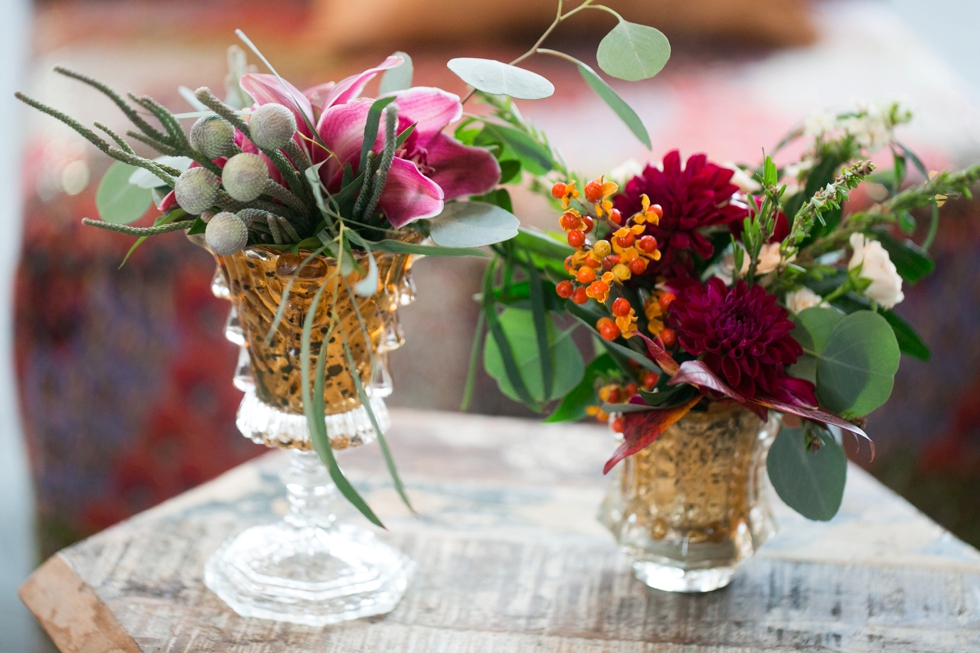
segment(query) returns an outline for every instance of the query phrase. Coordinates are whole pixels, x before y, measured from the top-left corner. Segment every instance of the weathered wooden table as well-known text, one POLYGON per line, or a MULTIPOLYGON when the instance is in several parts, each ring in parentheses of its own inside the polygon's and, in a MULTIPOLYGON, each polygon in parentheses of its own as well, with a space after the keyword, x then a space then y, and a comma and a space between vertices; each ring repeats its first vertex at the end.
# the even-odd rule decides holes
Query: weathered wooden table
POLYGON ((390 528, 389 539, 418 561, 418 572, 405 598, 391 614, 321 629, 239 618, 202 585, 203 562, 230 534, 286 510, 276 474, 286 458, 274 452, 51 557, 23 586, 21 596, 63 652, 345 652, 585 652, 902 651, 930 653, 980 651, 980 553, 957 540, 853 465, 842 510, 830 524, 808 522, 779 503, 780 534, 742 568, 729 588, 705 595, 674 595, 651 590, 633 578, 629 563, 594 517, 607 483, 598 473, 613 444, 601 427, 549 426, 517 420, 394 410, 390 441, 420 516, 412 517, 395 496, 375 446, 344 454, 341 461, 390 528))

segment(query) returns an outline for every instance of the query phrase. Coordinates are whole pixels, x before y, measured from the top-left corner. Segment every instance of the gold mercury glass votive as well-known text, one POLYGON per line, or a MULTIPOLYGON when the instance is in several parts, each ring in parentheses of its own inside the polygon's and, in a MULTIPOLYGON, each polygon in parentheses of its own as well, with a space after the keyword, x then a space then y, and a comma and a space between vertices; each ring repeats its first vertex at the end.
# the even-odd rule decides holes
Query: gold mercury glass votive
POLYGON ((618 464, 599 517, 634 561, 635 576, 652 587, 668 591, 701 592, 715 590, 730 583, 739 562, 748 557, 776 532, 768 500, 765 477, 766 454, 779 428, 779 419, 771 416, 767 424, 750 411, 736 404, 710 401, 706 410, 693 410, 657 438, 652 444, 618 464))

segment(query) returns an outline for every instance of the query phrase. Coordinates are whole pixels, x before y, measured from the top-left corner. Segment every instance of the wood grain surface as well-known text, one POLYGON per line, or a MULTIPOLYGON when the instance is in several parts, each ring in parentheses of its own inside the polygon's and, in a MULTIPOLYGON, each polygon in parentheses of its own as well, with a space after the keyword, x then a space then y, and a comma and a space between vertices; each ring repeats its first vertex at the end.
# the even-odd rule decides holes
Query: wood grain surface
MULTIPOLYGON (((938 653, 980 651, 980 553, 959 541, 852 464, 841 513, 829 523, 807 522, 776 500, 780 534, 742 567, 729 588, 704 595, 678 595, 651 590, 633 578, 628 561, 594 517, 607 485, 599 470, 614 445, 604 429, 442 413, 395 411, 389 440, 419 515, 413 518, 399 502, 375 446, 343 453, 340 461, 389 528, 383 536, 417 561, 418 573, 402 602, 388 615, 321 629, 239 618, 202 585, 203 562, 228 536, 286 511, 277 474, 286 457, 274 452, 59 553, 31 576, 22 588, 21 596, 64 652, 131 651, 178 653, 378 652, 521 653, 828 651, 938 653)), ((353 510, 343 509, 344 518, 367 525, 353 510)))

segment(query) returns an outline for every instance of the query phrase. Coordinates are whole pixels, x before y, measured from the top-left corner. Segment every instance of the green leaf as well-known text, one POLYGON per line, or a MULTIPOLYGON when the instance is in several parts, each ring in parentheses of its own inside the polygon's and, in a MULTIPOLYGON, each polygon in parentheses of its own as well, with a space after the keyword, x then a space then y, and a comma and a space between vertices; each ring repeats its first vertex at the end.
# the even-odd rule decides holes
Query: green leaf
POLYGON ((152 194, 150 189, 130 184, 129 179, 139 168, 120 162, 115 162, 110 166, 101 180, 96 195, 96 203, 100 217, 104 221, 116 224, 128 224, 134 222, 143 216, 152 204, 152 194))
POLYGON ((770 156, 766 156, 763 175, 764 183, 767 186, 775 186, 778 181, 778 172, 775 164, 770 156))
POLYGON ((517 235, 520 222, 513 214, 492 204, 476 201, 457 201, 446 203, 443 212, 429 221, 430 236, 437 245, 448 247, 479 247, 507 240, 517 235))
POLYGON ((484 258, 490 258, 489 254, 479 249, 466 247, 447 247, 415 244, 391 239, 386 239, 379 241, 365 241, 376 251, 381 251, 393 253, 405 253, 433 257, 447 257, 468 256, 484 258))
POLYGON ((671 49, 669 42, 665 35, 655 28, 622 20, 601 40, 597 53, 598 64, 603 71, 612 76, 628 81, 637 81, 654 77, 663 69, 670 57, 671 49))
POLYGON ((396 51, 393 56, 399 56, 404 59, 403 63, 393 68, 386 70, 382 76, 378 91, 378 95, 384 95, 408 89, 412 86, 413 72, 414 72, 412 59, 407 53, 400 51, 396 51))
POLYGON ((767 470, 774 489, 784 502, 803 516, 811 520, 828 521, 837 513, 840 507, 846 481, 847 461, 844 451, 831 434, 825 430, 814 427, 804 428, 788 428, 784 426, 769 451, 767 462, 767 470), (808 437, 818 439, 819 449, 812 451, 808 444, 808 437))
POLYGON ((520 175, 522 168, 520 160, 500 160, 499 164, 501 168, 501 173, 500 184, 519 183, 521 179, 520 175))
POLYGON ((505 147, 505 151, 512 152, 519 160, 522 166, 534 175, 543 175, 552 170, 554 165, 551 152, 544 146, 525 133, 514 128, 494 123, 486 123, 482 131, 475 141, 476 145, 485 145, 489 143, 499 143, 505 147))
MULTIPOLYGON (((931 356, 930 350, 913 327, 891 310, 879 311, 892 328, 901 352, 927 362, 931 356)), ((865 298, 858 298, 853 295, 845 295, 834 300, 833 304, 848 313, 863 310, 868 310, 871 306, 865 298)))
POLYGON ((830 411, 847 417, 866 415, 886 401, 891 393, 900 358, 900 351, 892 328, 884 317, 871 311, 862 310, 849 315, 838 323, 831 334, 825 348, 817 357, 817 395, 821 405, 830 411))
MULTIPOLYGON (((508 307, 498 318, 500 327, 509 343, 521 377, 530 395, 535 401, 542 403, 564 396, 577 386, 584 375, 584 365, 581 354, 571 338, 571 330, 560 333, 549 316, 545 318, 548 347, 554 372, 554 386, 551 392, 546 394, 541 373, 542 369, 532 311, 508 307)), ((487 338, 484 353, 484 368, 498 383, 502 392, 510 398, 518 400, 518 394, 507 376, 502 357, 495 338, 487 338)))
POLYGON ((597 405, 599 401, 596 392, 595 385, 600 379, 617 373, 619 369, 612 357, 607 354, 602 354, 594 359, 587 365, 582 379, 576 387, 564 396, 562 400, 556 408, 543 422, 550 423, 578 420, 587 417, 586 408, 591 405, 597 405))
POLYGON ((367 156, 374 146, 376 141, 381 115, 384 109, 397 98, 389 96, 375 100, 369 110, 365 125, 360 156, 360 160, 358 166, 358 173, 364 172, 367 162, 367 156))
POLYGON ((488 203, 498 207, 510 213, 513 213, 513 207, 511 198, 507 189, 503 188, 498 188, 483 195, 470 197, 471 201, 479 201, 488 203))
POLYGON ((205 233, 207 225, 199 216, 187 232, 187 235, 196 235, 205 233))
POLYGON ((638 114, 591 68, 582 62, 578 62, 579 72, 586 82, 600 97, 614 111, 630 130, 648 149, 652 148, 650 137, 638 114))
POLYGON ((899 275, 909 283, 913 283, 930 274, 934 271, 935 264, 928 252, 910 240, 899 241, 886 232, 881 231, 876 234, 879 241, 887 252, 899 275))
POLYGON ((453 58, 446 66, 466 83, 481 91, 492 94, 502 94, 518 99, 534 100, 549 97, 554 93, 554 85, 545 78, 528 70, 494 60, 477 58, 453 58))
POLYGON ((559 240, 552 237, 548 234, 535 229, 521 228, 513 243, 519 250, 533 253, 544 257, 553 259, 561 263, 575 251, 565 240, 559 240))
MULTIPOLYGON (((515 358, 513 349, 500 321, 493 298, 493 281, 497 265, 496 260, 487 267, 484 276, 482 305, 483 313, 487 323, 488 331, 485 348, 489 346, 492 339, 504 369, 508 386, 512 388, 520 401, 534 410, 540 410, 539 404, 531 395, 527 388, 515 358)), ((486 361, 484 365, 486 370, 486 361)))
POLYGON ((844 319, 845 315, 834 309, 818 307, 812 307, 802 311, 793 318, 796 327, 791 334, 804 350, 804 355, 799 358, 795 364, 789 367, 788 372, 791 376, 808 380, 816 384, 817 355, 823 352, 835 327, 844 319))
POLYGON ((540 363, 544 397, 551 397, 554 382, 553 375, 553 365, 549 352, 550 346, 547 334, 548 317, 543 285, 539 272, 534 266, 530 266, 526 269, 529 279, 530 303, 538 348, 538 358, 540 363))
POLYGON ((908 235, 914 233, 917 224, 915 219, 909 211, 901 211, 898 215, 898 221, 901 231, 908 235))

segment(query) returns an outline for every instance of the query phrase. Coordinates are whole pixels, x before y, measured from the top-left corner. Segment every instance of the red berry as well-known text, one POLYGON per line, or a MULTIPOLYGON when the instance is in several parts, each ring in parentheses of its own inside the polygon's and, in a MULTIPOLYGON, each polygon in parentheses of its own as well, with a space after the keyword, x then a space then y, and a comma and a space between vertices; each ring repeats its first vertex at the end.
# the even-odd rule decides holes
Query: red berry
POLYGON ((581 267, 577 273, 576 277, 578 282, 582 284, 588 284, 596 280, 596 274, 594 270, 590 267, 581 267))
POLYGON ((640 238, 637 244, 638 248, 647 253, 651 253, 657 249, 658 243, 655 237, 649 235, 645 235, 640 238))
POLYGON ((585 225, 584 233, 590 233, 594 227, 594 221, 591 217, 587 216, 583 216, 582 220, 585 225))
POLYGON ((647 267, 647 263, 646 259, 637 257, 629 260, 628 266, 632 274, 636 275, 640 275, 645 271, 647 267))
POLYGON ((567 239, 568 243, 573 247, 578 248, 585 244, 585 235, 581 230, 575 229, 568 232, 567 239))
POLYGON ((662 207, 658 204, 654 204, 649 208, 659 217, 657 218, 662 218, 663 216, 663 211, 662 207))
POLYGON ((573 260, 573 256, 567 256, 564 262, 564 266, 570 273, 572 270, 573 260))
POLYGON ((608 341, 614 340, 620 336, 620 329, 611 318, 604 317, 597 322, 596 326, 602 338, 608 341))
POLYGON ((574 291, 571 297, 572 301, 577 304, 581 305, 587 303, 589 298, 586 292, 585 287, 577 287, 574 291))
POLYGON ((557 295, 563 299, 567 299, 571 297, 575 289, 571 281, 567 280, 559 282, 556 286, 556 291, 557 295))
POLYGON ((625 418, 621 416, 616 418, 612 421, 611 426, 612 430, 617 433, 624 433, 625 427, 625 418))
POLYGON ((617 209, 614 208, 609 211, 609 220, 618 225, 621 225, 623 220, 621 212, 617 209))
POLYGON ((655 387, 659 380, 659 375, 653 372, 647 372, 644 377, 643 381, 643 385, 646 390, 650 390, 655 387))
POLYGON ((589 256, 585 258, 584 263, 591 268, 598 269, 603 264, 590 256, 589 256))
POLYGON ((631 308, 629 301, 626 299, 622 297, 615 299, 612 305, 612 313, 618 317, 624 317, 629 315, 631 308))
POLYGON ((593 296, 602 295, 609 292, 609 286, 605 281, 597 280, 590 284, 589 287, 593 296))
POLYGON ((621 392, 619 387, 613 387, 609 390, 608 397, 608 403, 614 404, 620 402, 621 398, 621 392))
POLYGON ((660 307, 663 311, 667 311, 671 303, 676 299, 675 295, 669 292, 665 292, 659 297, 658 302, 660 307))
POLYGON ((632 232, 628 232, 625 236, 621 236, 616 238, 616 240, 620 247, 627 248, 633 245, 635 237, 632 232))
POLYGON ((586 199, 590 202, 594 203, 599 202, 602 198, 602 184, 595 180, 594 180, 587 183, 584 189, 586 199))
POLYGON ((579 224, 580 218, 573 213, 566 213, 561 216, 559 221, 561 225, 564 230, 571 230, 577 228, 579 224))
POLYGON ((660 334, 660 337, 665 347, 673 347, 676 343, 676 334, 674 330, 669 328, 665 328, 660 334))
POLYGON ((552 195, 557 199, 561 199, 565 195, 566 191, 566 184, 560 182, 556 182, 553 186, 551 190, 552 195))
POLYGON ((638 389, 638 385, 634 382, 630 382, 625 388, 625 395, 627 400, 636 394, 638 389))

